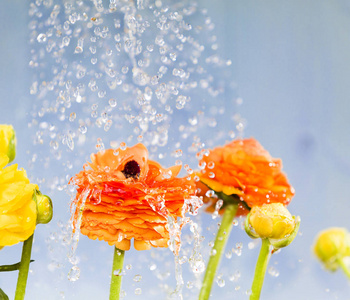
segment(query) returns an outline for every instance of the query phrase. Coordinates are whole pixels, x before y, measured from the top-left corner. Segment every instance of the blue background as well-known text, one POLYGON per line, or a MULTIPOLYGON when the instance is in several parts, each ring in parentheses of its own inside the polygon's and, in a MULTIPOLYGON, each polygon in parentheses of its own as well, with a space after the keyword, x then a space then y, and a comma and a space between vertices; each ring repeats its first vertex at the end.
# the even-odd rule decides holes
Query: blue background
MULTIPOLYGON (((279 277, 266 276, 262 299, 349 299, 349 283, 340 271, 332 274, 323 270, 312 254, 311 246, 318 231, 331 226, 350 227, 349 219, 350 147, 349 125, 350 113, 350 56, 350 5, 345 1, 242 1, 201 1, 200 6, 207 7, 216 27, 220 54, 232 60, 233 77, 237 84, 237 94, 244 100, 238 111, 247 121, 244 137, 255 136, 272 155, 283 159, 284 169, 297 192, 289 208, 292 213, 301 216, 302 222, 300 234, 290 246, 272 258, 270 265, 276 267, 280 273, 279 277)), ((0 105, 0 123, 12 123, 17 130, 18 144, 16 163, 26 168, 29 160, 27 151, 32 142, 28 131, 26 118, 31 106, 29 95, 31 76, 28 66, 30 56, 28 42, 28 4, 22 1, 1 0, 0 5, 0 105)), ((82 275, 78 282, 71 283, 60 273, 50 271, 47 266, 52 259, 48 253, 49 239, 56 234, 58 220, 65 220, 68 210, 64 201, 54 201, 58 214, 50 226, 37 228, 33 255, 37 257, 28 282, 27 299, 64 299, 96 299, 94 295, 106 296, 108 292, 108 277, 104 269, 109 271, 110 249, 103 243, 99 243, 100 251, 106 258, 98 262, 103 268, 89 267, 90 254, 82 254, 82 275)), ((242 257, 225 258, 220 270, 225 274, 239 269, 242 277, 235 282, 227 280, 224 288, 215 286, 213 292, 225 299, 246 299, 245 291, 249 289, 258 248, 247 250, 248 241, 245 237, 242 257)), ((136 258, 136 251, 132 250, 134 270, 146 277, 150 254, 144 252, 136 258)), ((20 245, 0 250, 0 264, 6 264, 20 257, 20 245)), ((0 274, 0 286, 12 296, 16 274, 0 274)), ((151 277, 134 287, 140 287, 145 291, 141 297, 128 292, 126 299, 152 298, 146 291, 155 277, 151 277)), ((82 247, 92 247, 95 243, 84 239, 82 247)), ((210 217, 202 216, 203 222, 212 222, 210 217)), ((236 241, 230 240, 232 249, 236 241)), ((243 232, 236 233, 243 239, 243 232)), ((130 285, 135 284, 130 278, 130 285)))

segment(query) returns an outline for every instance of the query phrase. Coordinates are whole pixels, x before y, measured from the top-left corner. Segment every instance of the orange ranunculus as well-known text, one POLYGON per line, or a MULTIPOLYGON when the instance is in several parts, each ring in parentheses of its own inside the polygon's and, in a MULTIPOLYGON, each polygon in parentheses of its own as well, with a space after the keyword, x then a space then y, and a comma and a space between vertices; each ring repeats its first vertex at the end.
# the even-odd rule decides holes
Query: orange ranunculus
POLYGON ((134 237, 134 247, 138 250, 150 249, 152 247, 168 247, 169 233, 168 219, 171 218, 176 221, 177 217, 183 217, 187 211, 200 207, 193 207, 188 202, 195 194, 196 187, 191 179, 176 177, 180 171, 181 166, 175 166, 165 169, 158 163, 148 159, 148 152, 144 144, 138 144, 125 150, 119 149, 115 150, 111 149, 99 152, 91 155, 91 163, 84 165, 84 169, 70 180, 77 186, 77 193, 74 203, 76 207, 73 217, 73 225, 75 229, 79 226, 79 214, 82 213, 80 227, 81 233, 92 239, 104 240, 122 250, 129 250, 131 241, 134 237))
MULTIPOLYGON (((294 194, 294 189, 288 182, 286 175, 281 171, 282 167, 282 160, 273 158, 254 138, 244 139, 236 140, 226 145, 210 150, 209 155, 204 155, 199 164, 206 165, 199 174, 200 180, 203 183, 200 187, 202 196, 209 189, 229 195, 235 195, 249 207, 260 205, 267 203, 282 203, 285 205, 289 204, 294 194)), ((244 214, 244 207, 241 207, 237 214, 244 214)), ((217 202, 213 197, 211 202, 217 202)), ((207 197, 205 201, 211 201, 207 197)))

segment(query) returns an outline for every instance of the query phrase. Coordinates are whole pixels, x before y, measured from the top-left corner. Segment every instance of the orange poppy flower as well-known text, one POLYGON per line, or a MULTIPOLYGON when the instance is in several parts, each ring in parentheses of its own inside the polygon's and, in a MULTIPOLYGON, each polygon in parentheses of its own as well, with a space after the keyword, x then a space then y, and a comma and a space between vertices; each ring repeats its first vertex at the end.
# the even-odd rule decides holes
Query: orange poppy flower
POLYGON ((73 229, 80 227, 81 233, 92 239, 104 240, 122 250, 130 250, 130 240, 134 238, 134 247, 138 250, 144 250, 152 247, 167 247, 170 236, 168 222, 169 218, 176 221, 178 217, 183 217, 186 212, 198 209, 200 205, 192 204, 188 200, 195 199, 195 186, 191 178, 176 178, 182 166, 175 166, 165 169, 158 163, 148 159, 148 151, 142 143, 124 150, 120 149, 115 150, 109 149, 91 155, 91 163, 84 165, 84 169, 69 181, 77 186, 77 193, 74 203, 76 207, 73 216, 73 229))
MULTIPOLYGON (((210 150, 209 155, 204 155, 199 164, 205 166, 198 175, 201 182, 199 186, 202 195, 205 195, 207 191, 211 189, 218 193, 223 193, 227 195, 236 195, 237 199, 245 202, 246 206, 251 207, 268 203, 280 203, 288 205, 294 194, 294 189, 288 182, 286 175, 281 171, 282 167, 282 160, 273 158, 254 138, 236 140, 226 145, 210 150)), ((213 206, 217 199, 205 197, 204 201, 212 203, 209 210, 213 210, 213 206)), ((244 206, 240 205, 238 215, 245 214, 247 211, 244 206)))

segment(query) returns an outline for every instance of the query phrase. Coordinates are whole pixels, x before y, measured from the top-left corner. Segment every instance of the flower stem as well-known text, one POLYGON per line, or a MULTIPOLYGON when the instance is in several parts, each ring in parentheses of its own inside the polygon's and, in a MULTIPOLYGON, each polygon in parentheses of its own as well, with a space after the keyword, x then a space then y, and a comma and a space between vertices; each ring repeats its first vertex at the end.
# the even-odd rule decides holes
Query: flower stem
POLYGON ((350 279, 350 271, 342 258, 339 258, 338 261, 338 263, 343 271, 344 271, 345 275, 349 278, 347 279, 350 279))
POLYGON ((114 253, 112 271, 111 278, 110 291, 109 300, 118 300, 120 299, 120 295, 122 276, 122 272, 124 259, 125 251, 121 250, 116 247, 115 246, 114 253))
POLYGON ((34 234, 33 234, 25 241, 24 241, 22 250, 21 263, 20 261, 19 271, 15 296, 14 300, 23 300, 25 296, 28 274, 30 261, 32 248, 33 238, 34 234))
POLYGON ((262 239, 262 243, 261 248, 257 262, 253 281, 252 286, 252 293, 250 297, 250 300, 256 300, 260 299, 260 295, 263 284, 264 279, 267 267, 270 257, 271 252, 270 249, 270 243, 268 239, 262 239))
POLYGON ((233 225, 233 220, 237 212, 238 204, 228 204, 225 208, 220 227, 217 233, 213 249, 216 253, 210 256, 205 275, 203 281, 199 297, 199 300, 205 300, 209 299, 210 293, 215 276, 220 260, 233 225))

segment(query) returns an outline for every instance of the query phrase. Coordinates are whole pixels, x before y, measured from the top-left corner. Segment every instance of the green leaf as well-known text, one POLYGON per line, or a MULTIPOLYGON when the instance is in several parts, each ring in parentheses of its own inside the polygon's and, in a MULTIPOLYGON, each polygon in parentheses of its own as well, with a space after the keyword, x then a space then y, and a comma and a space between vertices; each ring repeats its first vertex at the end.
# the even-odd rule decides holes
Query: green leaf
MULTIPOLYGON (((1 265, 0 268, 0 272, 4 272, 13 271, 19 270, 20 264, 20 262, 10 265, 1 265)), ((34 260, 30 260, 30 262, 34 262, 34 260)), ((0 299, 1 300, 1 297, 0 299)))
POLYGON ((9 300, 9 298, 0 287, 0 300, 9 300))

